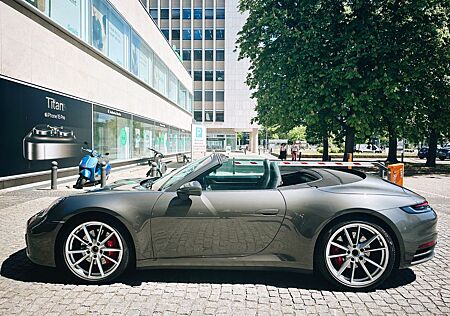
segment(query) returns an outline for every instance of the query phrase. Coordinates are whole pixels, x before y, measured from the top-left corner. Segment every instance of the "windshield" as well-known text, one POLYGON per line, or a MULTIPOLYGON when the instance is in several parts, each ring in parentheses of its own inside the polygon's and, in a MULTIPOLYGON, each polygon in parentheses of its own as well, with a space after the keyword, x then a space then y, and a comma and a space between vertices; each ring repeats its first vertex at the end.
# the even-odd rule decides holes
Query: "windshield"
POLYGON ((192 162, 178 169, 171 173, 169 173, 158 179, 154 182, 151 189, 156 191, 165 189, 169 187, 175 183, 181 180, 187 176, 191 173, 201 168, 212 161, 212 156, 208 156, 201 159, 192 162))

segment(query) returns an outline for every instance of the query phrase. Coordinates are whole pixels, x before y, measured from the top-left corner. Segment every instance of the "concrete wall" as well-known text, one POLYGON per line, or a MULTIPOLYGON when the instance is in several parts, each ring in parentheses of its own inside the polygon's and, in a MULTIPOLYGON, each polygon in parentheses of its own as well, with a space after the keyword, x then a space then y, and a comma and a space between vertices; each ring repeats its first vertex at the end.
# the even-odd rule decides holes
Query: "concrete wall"
POLYGON ((245 23, 247 15, 239 13, 237 6, 240 0, 227 0, 225 3, 225 91, 225 117, 223 125, 218 123, 214 125, 218 127, 233 128, 237 130, 249 130, 259 126, 250 124, 250 119, 256 116, 255 107, 255 101, 250 98, 251 92, 245 82, 248 71, 250 65, 249 61, 245 60, 238 61, 238 51, 234 52, 238 36, 237 35, 245 23))
MULTIPOLYGON (((180 108, 123 70, 116 66, 98 53, 64 31, 37 15, 26 7, 22 6, 19 1, 5 0, 0 5, 0 74, 81 98, 144 116, 181 128, 191 130, 191 115, 180 108)), ((192 80, 162 35, 137 0, 112 0, 111 2, 137 31, 186 87, 192 91, 192 80)))

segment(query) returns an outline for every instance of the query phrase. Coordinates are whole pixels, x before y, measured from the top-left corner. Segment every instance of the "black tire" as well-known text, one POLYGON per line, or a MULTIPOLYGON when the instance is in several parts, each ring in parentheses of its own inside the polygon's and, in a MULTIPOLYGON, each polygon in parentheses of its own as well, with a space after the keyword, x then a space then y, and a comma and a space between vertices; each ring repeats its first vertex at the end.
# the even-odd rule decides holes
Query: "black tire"
POLYGON ((110 283, 123 274, 131 265, 132 252, 134 248, 130 247, 131 243, 127 234, 122 227, 115 220, 105 216, 90 215, 81 217, 70 222, 65 226, 63 228, 56 241, 55 254, 57 268, 63 272, 65 276, 82 283, 91 284, 101 284, 110 283), (87 279, 82 277, 71 270, 67 261, 65 254, 65 246, 71 232, 83 223, 94 222, 94 221, 106 224, 115 230, 122 245, 122 257, 116 269, 111 274, 99 279, 87 279))
MULTIPOLYGON (((315 253, 314 263, 315 265, 314 269, 316 273, 318 272, 319 274, 335 287, 342 290, 351 291, 366 291, 374 289, 380 286, 390 275, 394 267, 396 253, 394 243, 390 235, 382 227, 370 220, 361 218, 359 219, 346 220, 335 224, 321 234, 315 253), (387 252, 389 255, 384 272, 379 275, 374 282, 363 286, 350 286, 338 280, 331 272, 326 262, 327 260, 327 245, 331 237, 338 231, 345 226, 346 227, 350 224, 361 224, 369 226, 381 234, 385 239, 387 247, 387 252)), ((358 266, 359 262, 355 264, 358 266)), ((351 259, 345 259, 345 261, 351 259)))
POLYGON ((88 181, 82 176, 80 176, 77 180, 75 186, 74 184, 74 188, 78 189, 82 189, 86 183, 88 181))

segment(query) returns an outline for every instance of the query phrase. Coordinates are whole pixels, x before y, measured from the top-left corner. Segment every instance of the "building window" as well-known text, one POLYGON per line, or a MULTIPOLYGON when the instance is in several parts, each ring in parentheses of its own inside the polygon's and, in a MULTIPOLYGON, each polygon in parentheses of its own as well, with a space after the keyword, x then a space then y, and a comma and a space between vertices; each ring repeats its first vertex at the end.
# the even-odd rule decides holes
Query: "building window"
POLYGON ((205 81, 213 81, 213 71, 205 71, 205 81))
POLYGON ((194 101, 202 101, 202 91, 200 90, 195 90, 194 93, 194 101))
POLYGON ((179 40, 180 38, 180 30, 178 29, 172 29, 172 40, 179 40))
POLYGON ((160 12, 160 17, 162 20, 167 19, 169 19, 169 9, 161 9, 160 12))
POLYGON ((207 50, 205 50, 205 61, 213 61, 213 50, 209 49, 207 50))
POLYGON ((224 111, 216 111, 216 120, 214 121, 219 122, 224 122, 224 111))
POLYGON ((194 19, 202 19, 202 9, 200 8, 195 8, 194 11, 194 19))
POLYGON ((216 71, 216 81, 224 81, 224 71, 216 71))
POLYGON ((172 9, 172 19, 180 19, 180 9, 172 9))
POLYGON ((216 50, 216 61, 224 61, 224 51, 223 49, 220 49, 216 50))
POLYGON ((192 16, 192 12, 190 8, 183 8, 183 19, 185 19, 190 20, 192 16))
POLYGON ((225 32, 225 30, 223 29, 216 29, 216 39, 219 40, 224 40, 225 32))
POLYGON ((194 60, 197 61, 201 61, 202 59, 202 50, 200 49, 195 49, 194 52, 194 60))
POLYGON ((201 40, 202 38, 202 29, 194 29, 194 40, 201 40))
POLYGON ((198 70, 194 71, 194 81, 202 81, 202 71, 196 71, 198 70))
POLYGON ((169 29, 161 29, 161 31, 167 40, 169 40, 169 29))
POLYGON ((150 14, 152 18, 156 21, 158 18, 158 10, 156 9, 150 9, 150 14))
POLYGON ((182 59, 186 61, 190 61, 191 59, 191 50, 189 49, 183 49, 183 54, 182 59))
POLYGON ((225 9, 223 8, 216 8, 216 19, 225 19, 225 9))
POLYGON ((209 19, 210 20, 214 18, 214 9, 205 9, 205 19, 209 19))
POLYGON ((183 40, 191 40, 191 30, 189 29, 183 29, 183 40))
POLYGON ((224 100, 224 91, 216 91, 216 101, 219 102, 223 102, 224 100))
POLYGON ((202 120, 202 111, 200 110, 198 111, 194 110, 194 120, 198 122, 201 122, 202 120))
POLYGON ((213 29, 205 29, 205 40, 213 40, 213 29))
POLYGON ((212 122, 213 120, 213 111, 205 111, 205 122, 212 122))
POLYGON ((205 101, 209 101, 212 102, 213 100, 213 91, 209 90, 206 90, 205 93, 205 101))
MULTIPOLYGON (((169 84, 168 95, 169 99, 173 101, 175 103, 177 103, 178 91, 178 82, 176 78, 172 73, 173 72, 169 71, 169 84)), ((181 106, 181 101, 180 104, 181 106)), ((183 104, 185 103, 184 101, 183 104)))

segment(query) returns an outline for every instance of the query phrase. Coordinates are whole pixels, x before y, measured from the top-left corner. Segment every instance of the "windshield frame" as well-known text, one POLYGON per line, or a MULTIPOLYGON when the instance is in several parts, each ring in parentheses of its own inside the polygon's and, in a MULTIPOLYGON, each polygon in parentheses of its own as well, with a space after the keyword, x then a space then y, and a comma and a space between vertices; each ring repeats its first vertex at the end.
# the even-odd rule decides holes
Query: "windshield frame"
POLYGON ((213 154, 204 157, 198 160, 193 161, 170 173, 168 173, 154 181, 152 185, 151 190, 156 191, 176 191, 180 185, 186 183, 185 179, 195 178, 199 174, 219 164, 223 164, 223 157, 221 160, 218 155, 213 154), (188 171, 193 165, 195 166, 193 169, 188 171), (171 181, 175 176, 177 179, 171 181), (180 178, 178 178, 181 174, 184 175, 180 178))

